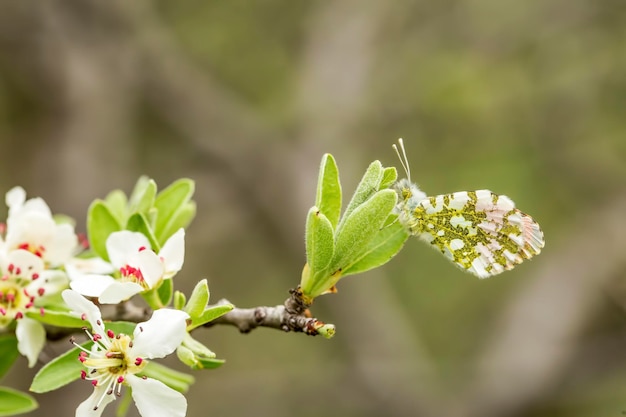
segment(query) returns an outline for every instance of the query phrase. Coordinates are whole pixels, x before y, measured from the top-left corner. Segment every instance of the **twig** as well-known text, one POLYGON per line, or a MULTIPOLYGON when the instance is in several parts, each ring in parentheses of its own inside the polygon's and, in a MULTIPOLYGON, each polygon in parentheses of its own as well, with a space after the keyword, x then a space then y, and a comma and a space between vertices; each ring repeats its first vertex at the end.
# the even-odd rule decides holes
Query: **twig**
MULTIPOLYGON (((304 332, 305 334, 314 336, 319 334, 327 338, 334 336, 334 325, 325 323, 315 318, 310 317, 308 308, 310 306, 304 302, 302 298, 302 293, 298 288, 290 291, 290 296, 283 305, 278 305, 273 307, 263 306, 252 308, 235 308, 229 312, 204 326, 205 327, 210 327, 216 324, 232 325, 236 327, 243 333, 247 333, 258 327, 265 327, 279 329, 285 331, 304 332)), ((224 304, 229 303, 226 299, 222 299, 217 304, 224 304)))

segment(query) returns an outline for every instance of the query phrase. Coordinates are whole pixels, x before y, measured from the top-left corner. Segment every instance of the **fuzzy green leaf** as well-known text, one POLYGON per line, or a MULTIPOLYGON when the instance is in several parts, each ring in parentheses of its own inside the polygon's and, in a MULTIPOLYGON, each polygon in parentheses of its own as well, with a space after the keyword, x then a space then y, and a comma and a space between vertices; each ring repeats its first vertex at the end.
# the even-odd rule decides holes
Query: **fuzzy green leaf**
MULTIPOLYGON (((80 378, 80 371, 85 369, 84 365, 78 360, 80 349, 75 347, 44 365, 35 376, 29 390, 36 393, 45 393, 62 387, 80 378)), ((86 350, 91 348, 93 342, 88 342, 82 345, 86 350)))
POLYGON ((337 270, 342 269, 354 263, 356 259, 367 247, 376 235, 395 206, 397 198, 396 192, 392 190, 386 189, 376 193, 368 200, 353 211, 344 222, 343 226, 337 233, 336 238, 335 255, 329 270, 332 274, 337 270))
POLYGON ((106 196, 104 200, 111 213, 117 220, 120 224, 124 223, 128 215, 127 210, 127 198, 123 191, 119 190, 113 190, 106 196))
POLYGON ((155 227, 155 234, 159 242, 162 244, 178 229, 173 229, 172 223, 179 222, 177 213, 181 208, 186 207, 184 210, 187 212, 185 218, 189 216, 190 211, 195 212, 195 207, 191 210, 187 204, 193 195, 195 186, 193 180, 189 179, 180 179, 173 183, 157 195, 155 200, 154 205, 158 210, 158 214, 155 227))
MULTIPOLYGON (((332 261, 335 249, 334 232, 332 224, 320 210, 314 206, 309 211, 307 218, 305 231, 306 241, 306 250, 307 262, 311 270, 311 274, 314 275, 325 270, 332 261)), ((307 285, 303 283, 303 287, 307 285)))
POLYGON ((338 225, 337 232, 338 232, 352 212, 358 207, 366 201, 379 190, 380 183, 383 176, 383 168, 380 161, 376 160, 370 164, 362 178, 350 202, 347 207, 339 226, 338 225))
POLYGON ((382 178, 380 184, 380 189, 384 189, 389 187, 394 183, 396 182, 397 178, 397 171, 395 167, 386 167, 388 168, 384 168, 382 178))
POLYGON ((158 241, 164 244, 167 239, 177 231, 181 228, 186 228, 191 222, 195 216, 197 211, 196 202, 190 201, 185 204, 179 208, 179 210, 175 213, 167 227, 162 232, 158 241))
POLYGON ((226 362, 222 359, 210 358, 199 357, 198 359, 197 357, 198 362, 197 366, 193 369, 213 369, 217 368, 221 366, 226 362))
POLYGON ((146 367, 142 371, 138 376, 146 376, 160 381, 171 388, 182 393, 187 392, 191 384, 193 384, 195 380, 193 376, 186 373, 180 372, 153 361, 150 361, 146 367))
POLYGON ((168 306, 172 299, 174 290, 173 289, 173 279, 166 279, 162 281, 157 290, 158 296, 163 306, 168 306))
POLYGON ((151 245, 152 250, 157 253, 160 251, 161 247, 154 234, 152 229, 143 213, 134 213, 128 220, 126 227, 127 230, 142 233, 149 241, 151 245))
POLYGON ((207 305, 210 295, 207 280, 203 279, 198 282, 194 288, 187 304, 185 307, 184 311, 186 311, 192 319, 197 318, 203 313, 207 305))
POLYGON ((175 291, 174 294, 173 301, 174 299, 174 308, 178 310, 182 310, 186 304, 186 297, 183 293, 179 291, 175 291))
POLYGON ((317 187, 315 204, 330 222, 333 228, 337 226, 340 216, 342 200, 342 192, 339 178, 339 174, 335 159, 331 154, 325 154, 322 158, 317 187))
POLYGON ((116 231, 122 230, 122 226, 103 200, 96 200, 89 206, 87 217, 87 231, 91 249, 100 257, 109 262, 109 260, 106 248, 106 241, 109 235, 116 231))
POLYGON ((157 185, 155 181, 144 176, 139 178, 131 195, 129 204, 130 208, 130 213, 145 213, 153 206, 157 191, 157 185))
POLYGON ((0 336, 0 378, 10 369, 15 360, 18 357, 17 340, 14 334, 7 334, 0 336))
POLYGON ((218 305, 212 306, 204 310, 204 311, 200 316, 196 318, 192 318, 191 324, 188 325, 187 330, 190 331, 193 329, 203 325, 214 320, 230 311, 235 307, 231 304, 220 304, 218 305))
POLYGON ((0 416, 12 416, 29 412, 37 408, 38 404, 36 400, 28 394, 6 387, 0 387, 0 416))
POLYGON ((397 221, 389 226, 384 226, 375 236, 373 240, 368 245, 351 266, 346 267, 343 271, 343 276, 361 273, 383 265, 399 252, 410 235, 405 228, 400 222, 397 221))

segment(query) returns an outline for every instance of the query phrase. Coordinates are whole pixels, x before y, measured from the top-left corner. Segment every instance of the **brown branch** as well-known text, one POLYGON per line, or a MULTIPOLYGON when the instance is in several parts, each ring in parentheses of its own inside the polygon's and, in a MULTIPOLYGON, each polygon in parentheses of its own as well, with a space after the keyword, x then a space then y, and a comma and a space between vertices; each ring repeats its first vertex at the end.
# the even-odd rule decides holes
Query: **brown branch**
MULTIPOLYGON (((328 325, 317 319, 309 316, 309 305, 304 302, 302 298, 302 292, 298 289, 294 290, 290 290, 290 296, 283 305, 279 305, 272 307, 264 306, 252 308, 235 308, 229 312, 213 321, 205 325, 205 327, 210 327, 216 324, 232 325, 236 327, 243 333, 247 333, 258 327, 265 327, 279 329, 285 331, 303 332, 314 336, 320 334, 328 338, 334 334, 334 325, 328 325)), ((225 304, 230 303, 223 298, 218 304, 225 304)))
MULTIPOLYGON (((302 292, 298 289, 292 289, 289 296, 283 304, 272 307, 268 306, 261 306, 250 308, 235 308, 224 315, 202 326, 206 328, 211 327, 217 324, 236 326, 241 333, 248 333, 258 327, 264 327, 277 329, 285 331, 302 332, 310 336, 321 335, 330 339, 334 334, 334 325, 325 323, 318 319, 311 317, 308 308, 311 306, 302 300, 302 292)), ((103 319, 107 321, 126 321, 136 323, 147 321, 152 313, 151 309, 138 306, 131 301, 115 305, 100 305, 103 319)), ((47 330, 47 339, 51 341, 61 340, 81 331, 80 329, 70 328, 62 328, 50 326, 47 330)), ((232 304, 228 300, 222 299, 215 305, 232 304)))

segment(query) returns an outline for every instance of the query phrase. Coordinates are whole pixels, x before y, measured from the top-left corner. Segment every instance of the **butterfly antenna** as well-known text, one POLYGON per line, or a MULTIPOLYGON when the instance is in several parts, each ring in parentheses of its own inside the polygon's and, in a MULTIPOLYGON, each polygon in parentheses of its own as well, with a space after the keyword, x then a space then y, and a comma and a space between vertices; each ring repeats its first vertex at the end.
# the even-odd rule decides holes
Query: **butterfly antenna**
POLYGON ((410 171, 409 164, 402 138, 399 138, 398 141, 399 147, 395 144, 391 145, 397 154, 402 166, 406 173, 407 177, 407 178, 410 182, 410 171), (399 153, 401 149, 402 153, 399 153))

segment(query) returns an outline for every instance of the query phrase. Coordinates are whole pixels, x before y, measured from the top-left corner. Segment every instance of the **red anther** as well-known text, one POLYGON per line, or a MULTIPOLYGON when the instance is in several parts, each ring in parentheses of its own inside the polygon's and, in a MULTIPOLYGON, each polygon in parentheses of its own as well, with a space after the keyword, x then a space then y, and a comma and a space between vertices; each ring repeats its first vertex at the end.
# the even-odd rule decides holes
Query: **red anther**
POLYGON ((84 314, 81 314, 81 320, 86 320, 87 318, 87 317, 86 313, 82 313, 84 314))
POLYGON ((43 296, 45 292, 45 288, 44 287, 40 287, 37 291, 37 292, 39 296, 43 296))
POLYGON ((138 366, 142 364, 143 360, 141 357, 137 357, 135 360, 135 365, 138 366))
POLYGON ((31 280, 36 280, 41 276, 37 273, 33 273, 31 277, 33 279, 31 280))
POLYGON ((43 316, 45 315, 45 311, 43 307, 41 307, 40 310, 40 315, 43 316))
POLYGON ((86 371, 82 370, 81 371, 81 379, 84 380, 85 380, 87 375, 86 371))
POLYGON ((20 275, 21 273, 21 268, 17 267, 15 270, 15 275, 20 275))
POLYGON ((6 275, 3 275, 1 279, 4 281, 8 280, 9 279, 9 275, 8 274, 4 274, 6 275))
POLYGON ((124 382, 124 378, 123 376, 119 376, 117 379, 117 382, 121 384, 122 383, 124 382))
POLYGON ((16 313, 15 317, 16 321, 18 319, 22 319, 23 317, 23 313, 20 311, 16 313))
POLYGON ((14 264, 12 263, 8 265, 7 270, 12 274, 15 268, 14 264))
POLYGON ((107 330, 107 335, 109 338, 113 338, 115 337, 115 333, 111 330, 109 330, 111 329, 107 330))
POLYGON ((4 308, 0 307, 0 315, 1 313, 4 317, 6 314, 6 310, 4 308))
POLYGON ((18 244, 18 249, 28 250, 29 248, 29 247, 28 243, 23 243, 19 245, 18 244))
POLYGON ((11 292, 7 294, 6 293, 6 298, 9 303, 10 303, 14 302, 15 298, 15 294, 11 292))
POLYGON ((138 251, 140 252, 146 250, 146 247, 144 246, 140 246, 142 247, 139 247, 138 251))
POLYGON ((92 380, 91 382, 92 386, 96 387, 98 383, 98 381, 96 380, 92 380))
POLYGON ((30 308, 35 304, 31 301, 25 305, 25 308, 30 308))
POLYGON ((92 339, 95 343, 96 342, 102 339, 102 336, 96 333, 96 334, 93 335, 92 339))

